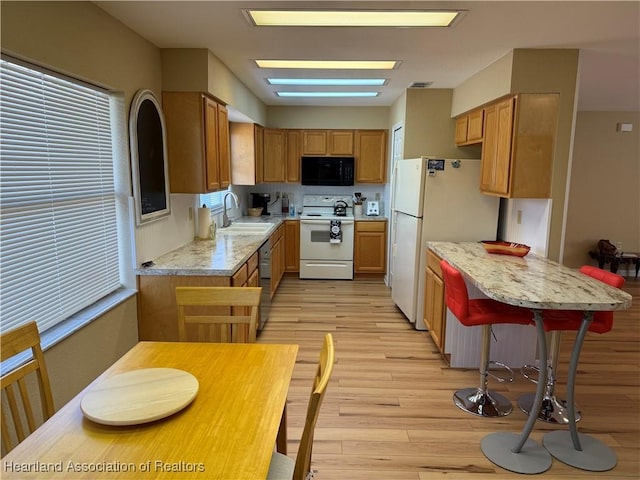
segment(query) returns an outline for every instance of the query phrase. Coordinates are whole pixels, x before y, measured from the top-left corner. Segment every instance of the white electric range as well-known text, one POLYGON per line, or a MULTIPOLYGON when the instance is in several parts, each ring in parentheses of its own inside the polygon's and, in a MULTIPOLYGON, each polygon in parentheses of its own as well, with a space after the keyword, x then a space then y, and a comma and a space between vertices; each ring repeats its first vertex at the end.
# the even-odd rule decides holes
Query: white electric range
POLYGON ((300 216, 300 278, 315 279, 353 279, 354 224, 353 207, 353 201, 350 196, 338 195, 304 195, 302 212, 300 216))

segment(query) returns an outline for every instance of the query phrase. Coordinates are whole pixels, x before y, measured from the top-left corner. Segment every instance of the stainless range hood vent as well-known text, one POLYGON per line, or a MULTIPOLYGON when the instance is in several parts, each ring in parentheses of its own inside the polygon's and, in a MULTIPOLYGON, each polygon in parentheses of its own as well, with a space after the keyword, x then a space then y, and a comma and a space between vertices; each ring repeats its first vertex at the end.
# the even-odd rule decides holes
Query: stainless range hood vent
POLYGON ((431 86, 433 82, 414 82, 408 87, 411 88, 427 88, 431 86))

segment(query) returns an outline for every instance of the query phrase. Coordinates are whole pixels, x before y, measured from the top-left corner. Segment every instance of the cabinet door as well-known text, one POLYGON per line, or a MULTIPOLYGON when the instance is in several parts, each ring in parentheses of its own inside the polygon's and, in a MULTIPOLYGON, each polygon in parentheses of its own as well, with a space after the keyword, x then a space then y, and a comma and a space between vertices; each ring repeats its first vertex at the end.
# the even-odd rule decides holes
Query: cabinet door
POLYGON ((300 182, 301 144, 301 131, 297 130, 286 130, 286 182, 300 182))
POLYGON ((472 142, 477 143, 483 139, 483 128, 484 110, 480 109, 470 113, 467 117, 468 118, 467 125, 467 142, 472 143, 472 142))
POLYGON ((387 160, 387 134, 386 130, 357 130, 355 134, 355 161, 356 165, 355 180, 358 183, 385 183, 386 179, 387 160))
POLYGON ((327 130, 303 130, 302 135, 302 155, 326 155, 328 151, 327 144, 327 130))
POLYGON ((426 275, 425 303, 424 316, 424 322, 429 330, 431 336, 435 343, 442 352, 444 348, 444 339, 443 335, 444 331, 444 282, 429 268, 427 268, 426 275))
POLYGON ((356 229, 354 237, 354 271, 357 273, 386 273, 386 222, 364 221, 356 222, 356 229))
POLYGON ((264 127, 256 124, 254 133, 255 135, 255 156, 256 178, 256 183, 262 183, 264 179, 263 173, 264 167, 264 127))
POLYGON ((296 220, 287 220, 285 223, 285 266, 284 268, 286 272, 299 272, 300 258, 300 223, 296 220))
POLYGON ((329 155, 348 155, 350 156, 354 154, 354 132, 351 130, 335 130, 327 132, 329 136, 328 141, 328 151, 329 155))
POLYGON ((513 132, 513 121, 514 105, 515 99, 511 98, 498 104, 497 109, 496 169, 494 180, 494 192, 505 194, 509 194, 509 187, 511 160, 511 151, 513 132))
POLYGON ((218 104, 214 101, 204 96, 204 105, 205 117, 204 121, 205 131, 206 185, 208 191, 213 191, 221 189, 219 173, 218 161, 219 152, 218 139, 219 135, 218 128, 218 104))
POLYGON ((264 129, 264 137, 263 160, 264 164, 263 171, 263 182, 278 182, 283 183, 286 179, 286 173, 285 148, 286 142, 285 131, 280 129, 264 129))
POLYGON ((219 161, 219 173, 220 187, 225 190, 231 183, 231 168, 230 145, 230 136, 229 129, 228 112, 226 107, 222 105, 218 105, 218 131, 219 161))
POLYGON ((468 116, 464 115, 456 119, 455 132, 455 143, 458 145, 466 143, 467 139, 468 116))
POLYGON ((491 105, 485 108, 484 123, 484 138, 482 150, 481 169, 481 191, 486 192, 492 192, 494 188, 494 182, 497 158, 497 129, 498 125, 497 118, 497 110, 496 105, 491 105))

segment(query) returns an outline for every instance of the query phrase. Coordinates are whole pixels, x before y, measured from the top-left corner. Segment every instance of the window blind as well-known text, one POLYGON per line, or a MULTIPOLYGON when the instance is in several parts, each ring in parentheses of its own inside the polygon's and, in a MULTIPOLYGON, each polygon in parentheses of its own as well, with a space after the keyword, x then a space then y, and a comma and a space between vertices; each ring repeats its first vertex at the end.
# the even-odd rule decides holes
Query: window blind
POLYGON ((206 194, 200 194, 199 206, 205 205, 212 210, 216 210, 224 208, 222 204, 224 196, 230 190, 226 189, 224 190, 206 194))
POLYGON ((92 304, 120 287, 111 127, 110 96, 104 92, 2 59, 0 66, 0 284, 1 331, 5 331, 34 319, 42 332, 92 304))

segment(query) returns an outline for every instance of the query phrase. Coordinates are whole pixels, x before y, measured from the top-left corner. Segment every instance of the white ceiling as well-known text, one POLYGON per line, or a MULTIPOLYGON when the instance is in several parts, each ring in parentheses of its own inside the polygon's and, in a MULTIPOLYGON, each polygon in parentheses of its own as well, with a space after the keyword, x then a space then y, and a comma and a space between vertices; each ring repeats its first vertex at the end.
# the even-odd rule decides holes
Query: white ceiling
MULTIPOLYGON (((618 2, 608 1, 567 2, 477 1, 278 1, 98 1, 97 5, 160 48, 207 48, 229 67, 233 73, 267 105, 319 105, 390 106, 412 82, 433 82, 430 88, 453 88, 515 48, 580 48, 579 110, 612 111, 640 111, 640 0, 618 2), (400 68, 382 73, 389 81, 386 86, 376 88, 383 93, 375 98, 344 100, 279 98, 265 80, 266 76, 295 76, 291 71, 264 71, 255 67, 253 59, 338 59, 401 60, 400 68), (241 9, 250 8, 304 8, 308 9, 345 8, 382 10, 391 9, 464 9, 467 13, 451 29, 403 28, 337 28, 257 27, 250 25, 241 9)), ((312 75, 338 77, 355 76, 334 71, 326 71, 312 75)), ((381 76, 379 71, 368 75, 381 76)))

